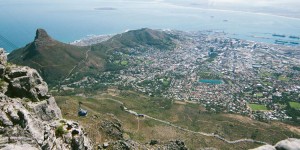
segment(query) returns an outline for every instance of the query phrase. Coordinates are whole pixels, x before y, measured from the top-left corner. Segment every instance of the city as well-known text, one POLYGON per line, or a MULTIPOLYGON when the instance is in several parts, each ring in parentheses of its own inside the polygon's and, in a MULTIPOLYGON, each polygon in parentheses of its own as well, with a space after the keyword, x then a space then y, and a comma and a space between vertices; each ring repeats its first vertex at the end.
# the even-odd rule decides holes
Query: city
POLYGON ((225 33, 208 31, 196 32, 165 31, 177 37, 175 50, 159 50, 149 46, 141 46, 138 48, 127 48, 114 51, 109 60, 113 67, 96 77, 87 77, 77 82, 67 83, 61 86, 65 90, 74 90, 74 88, 80 88, 95 87, 95 85, 102 85, 105 87, 116 87, 129 88, 140 92, 150 96, 162 96, 177 101, 184 101, 198 103, 205 106, 206 110, 212 112, 222 112, 242 114, 252 118, 264 121, 273 120, 300 120, 295 116, 291 115, 286 108, 299 109, 300 91, 300 73, 299 69, 300 63, 299 47, 292 47, 248 41, 238 39, 228 38, 225 33))

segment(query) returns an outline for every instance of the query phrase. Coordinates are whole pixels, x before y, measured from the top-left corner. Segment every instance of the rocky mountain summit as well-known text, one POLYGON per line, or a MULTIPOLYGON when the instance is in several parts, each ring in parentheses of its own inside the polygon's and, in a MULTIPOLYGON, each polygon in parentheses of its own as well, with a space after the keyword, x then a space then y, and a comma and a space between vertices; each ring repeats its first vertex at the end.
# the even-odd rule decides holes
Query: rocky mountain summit
POLYGON ((35 37, 33 41, 22 48, 12 51, 8 56, 8 60, 14 64, 28 66, 32 68, 36 69, 43 78, 49 85, 51 84, 58 85, 59 81, 67 77, 67 76, 71 71, 74 67, 74 70, 79 71, 79 70, 86 71, 90 68, 97 68, 97 64, 101 64, 100 58, 89 57, 91 61, 96 63, 90 63, 86 60, 90 53, 93 54, 88 50, 91 48, 87 47, 76 46, 60 42, 49 36, 47 32, 43 29, 37 29, 35 37))
POLYGON ((48 41, 53 41, 53 40, 44 29, 37 29, 35 39, 35 41, 41 40, 48 41))
POLYGON ((3 49, 0 49, 0 76, 1 74, 0 86, 0 149, 45 149, 55 149, 59 150, 70 149, 92 149, 90 141, 86 136, 85 132, 81 126, 75 122, 62 119, 61 111, 57 105, 55 99, 48 92, 48 87, 36 70, 30 68, 13 65, 6 62, 6 55, 3 49))

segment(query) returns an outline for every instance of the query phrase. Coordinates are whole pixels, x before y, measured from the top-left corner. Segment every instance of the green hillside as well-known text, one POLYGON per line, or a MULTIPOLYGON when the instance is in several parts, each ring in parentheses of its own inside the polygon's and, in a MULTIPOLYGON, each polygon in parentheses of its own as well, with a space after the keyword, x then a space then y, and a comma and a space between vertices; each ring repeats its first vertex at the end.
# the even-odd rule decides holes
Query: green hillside
POLYGON ((116 35, 104 42, 90 46, 82 47, 63 43, 53 39, 49 36, 45 30, 39 28, 36 32, 35 40, 24 47, 16 50, 8 55, 9 62, 25 66, 29 66, 38 70, 45 80, 52 86, 58 85, 58 84, 74 74, 81 77, 87 75, 98 74, 107 68, 122 69, 111 65, 108 60, 109 56, 113 55, 113 50, 122 50, 130 48, 137 48, 145 46, 152 47, 157 49, 166 50, 172 49, 175 45, 172 41, 173 36, 162 31, 153 30, 144 28, 144 29, 135 30, 116 35))
POLYGON ((144 46, 151 46, 154 48, 162 50, 169 50, 173 48, 174 48, 175 44, 173 42, 173 38, 175 38, 175 36, 162 31, 154 30, 146 28, 141 28, 143 29, 133 30, 115 35, 110 39, 104 42, 97 44, 93 45, 92 48, 95 51, 101 52, 106 51, 104 52, 109 52, 113 50, 120 50, 123 48, 132 48, 144 46))
POLYGON ((86 58, 86 54, 90 48, 88 47, 80 47, 67 44, 57 41, 53 39, 47 34, 45 30, 39 28, 36 32, 36 36, 33 42, 29 43, 25 47, 15 50, 8 55, 8 60, 13 63, 25 66, 29 66, 38 70, 46 81, 51 84, 56 84, 60 81, 67 77, 73 68, 77 66, 75 69, 82 70, 87 70, 82 68, 94 68, 101 69, 102 65, 97 65, 102 63, 104 61, 100 58, 92 60, 96 63, 85 63, 85 65, 79 64, 86 58))

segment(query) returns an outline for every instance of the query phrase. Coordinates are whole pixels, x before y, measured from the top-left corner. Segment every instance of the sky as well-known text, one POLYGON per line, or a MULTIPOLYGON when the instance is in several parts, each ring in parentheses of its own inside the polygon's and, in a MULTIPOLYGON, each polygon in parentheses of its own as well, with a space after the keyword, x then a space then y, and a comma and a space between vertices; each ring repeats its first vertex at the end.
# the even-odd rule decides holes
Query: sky
POLYGON ((265 7, 284 7, 290 6, 291 7, 298 7, 298 9, 300 5, 300 1, 298 0, 208 0, 209 5, 210 4, 217 5, 225 5, 229 4, 234 5, 246 5, 250 6, 265 7))
POLYGON ((211 9, 220 9, 238 11, 243 11, 259 13, 266 13, 268 14, 284 16, 296 18, 300 18, 300 0, 155 0, 157 1, 164 2, 177 5, 192 7, 206 8, 211 9))

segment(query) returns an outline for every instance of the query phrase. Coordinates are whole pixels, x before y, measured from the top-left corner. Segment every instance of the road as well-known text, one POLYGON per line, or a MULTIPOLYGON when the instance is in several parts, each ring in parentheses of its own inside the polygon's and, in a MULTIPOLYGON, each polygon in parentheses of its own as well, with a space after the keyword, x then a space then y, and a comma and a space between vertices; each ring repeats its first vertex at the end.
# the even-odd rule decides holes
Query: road
MULTIPOLYGON (((217 134, 212 133, 198 132, 194 131, 184 128, 181 127, 171 123, 167 121, 166 121, 144 114, 144 117, 150 119, 157 121, 170 126, 178 129, 183 131, 195 134, 198 134, 209 137, 214 137, 225 142, 229 144, 235 144, 243 142, 249 142, 262 144, 266 145, 270 145, 269 143, 262 141, 252 139, 248 139, 244 138, 245 139, 232 140, 234 141, 228 140, 217 134)), ((124 105, 124 103, 118 100, 110 98, 104 98, 104 100, 108 100, 113 101, 122 105, 124 105)), ((131 111, 135 112, 136 111, 130 110, 129 110, 125 112, 131 111)), ((136 113, 139 114, 141 113, 136 113)))
POLYGON ((82 62, 83 64, 86 60, 87 62, 87 60, 89 56, 89 52, 91 51, 91 46, 85 53, 85 58, 83 59, 79 62, 70 70, 68 74, 64 79, 63 82, 65 80, 72 74, 76 67, 77 68, 82 62))
MULTIPOLYGON (((91 50, 91 45, 90 47, 85 53, 85 57, 79 62, 75 65, 73 67, 66 76, 62 78, 59 82, 58 86, 58 90, 60 91, 61 85, 61 83, 67 79, 79 65, 84 62, 87 61, 88 57, 89 57, 89 53, 91 50)), ((40 65, 39 63, 38 65, 40 65)))

